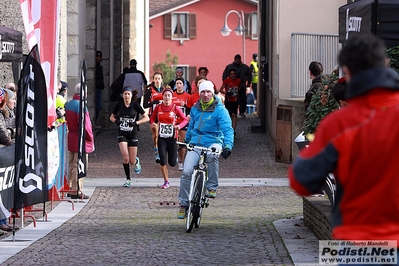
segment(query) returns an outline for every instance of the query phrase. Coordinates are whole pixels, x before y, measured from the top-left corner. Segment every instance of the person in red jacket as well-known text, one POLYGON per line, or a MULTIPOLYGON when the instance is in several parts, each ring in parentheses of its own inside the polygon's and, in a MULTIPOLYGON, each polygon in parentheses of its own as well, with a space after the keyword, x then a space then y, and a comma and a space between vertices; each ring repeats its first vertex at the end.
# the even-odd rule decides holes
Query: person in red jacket
POLYGON ((386 48, 383 41, 373 35, 365 34, 358 34, 349 39, 339 55, 338 61, 344 73, 347 84, 345 91, 346 106, 330 114, 322 120, 309 147, 301 151, 288 172, 291 187, 300 195, 306 196, 318 192, 322 187, 327 173, 334 173, 336 186, 336 199, 332 213, 333 238, 339 240, 396 240, 399 244, 399 165, 396 160, 399 156, 399 76, 397 72, 386 66, 386 48))
MULTIPOLYGON (((198 90, 195 90, 197 91, 192 94, 191 93, 189 100, 188 98, 187 106, 188 108, 192 108, 196 102, 200 99, 200 94, 198 90)), ((202 76, 197 76, 195 82, 196 80, 196 85, 198 88, 201 83, 202 82, 206 80, 207 79, 200 77, 202 76)))
MULTIPOLYGON (((78 171, 77 166, 78 156, 79 128, 79 121, 80 99, 80 89, 81 85, 79 82, 74 89, 75 93, 72 100, 66 103, 65 108, 65 116, 67 124, 68 130, 68 149, 69 153, 68 170, 68 182, 71 189, 76 192, 70 192, 71 198, 76 199, 78 198, 87 199, 90 197, 80 192, 83 188, 83 178, 79 178, 79 188, 77 184, 78 171)), ((88 162, 88 154, 94 151, 94 139, 93 135, 92 128, 89 111, 85 109, 85 133, 86 137, 85 141, 86 153, 86 162, 88 162)))
MULTIPOLYGON (((176 78, 175 83, 176 89, 173 93, 173 103, 182 110, 182 111, 186 116, 189 115, 190 109, 189 107, 188 109, 187 103, 191 95, 184 91, 184 79, 182 78, 176 78)), ((183 164, 186 150, 185 147, 179 147, 178 150, 178 169, 179 171, 183 171, 184 164, 183 166, 183 164)), ((179 129, 178 141, 183 142, 185 138, 187 129, 187 125, 179 129)), ((181 123, 183 119, 179 117, 177 123, 181 123)))
POLYGON ((237 123, 237 115, 239 103, 238 94, 241 82, 241 79, 237 77, 236 73, 236 69, 232 68, 229 71, 229 75, 223 82, 220 89, 221 92, 226 95, 224 103, 226 108, 229 112, 232 122, 232 126, 235 132, 236 127, 237 123))
POLYGON ((150 125, 158 124, 158 146, 159 150, 161 171, 163 176, 164 182, 161 188, 165 189, 170 186, 168 176, 167 162, 172 167, 176 165, 177 157, 177 146, 176 142, 179 130, 187 124, 188 120, 182 110, 172 102, 173 92, 170 88, 166 88, 162 93, 163 97, 163 102, 155 107, 152 113, 150 120, 150 125))
MULTIPOLYGON (((153 75, 153 81, 150 85, 146 86, 144 94, 143 107, 145 108, 149 108, 148 115, 150 118, 154 109, 162 100, 162 91, 165 89, 163 85, 163 74, 160 72, 155 72, 153 75)), ((160 162, 160 158, 158 148, 158 124, 157 123, 153 124, 150 124, 151 133, 154 147, 155 162, 158 163, 160 162)))

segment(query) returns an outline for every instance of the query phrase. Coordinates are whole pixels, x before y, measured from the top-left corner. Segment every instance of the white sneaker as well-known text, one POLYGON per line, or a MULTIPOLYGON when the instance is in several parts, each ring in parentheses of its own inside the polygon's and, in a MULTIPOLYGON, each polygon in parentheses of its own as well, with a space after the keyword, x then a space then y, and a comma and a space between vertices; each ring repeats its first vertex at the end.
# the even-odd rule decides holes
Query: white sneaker
POLYGON ((183 163, 180 163, 179 161, 178 165, 178 169, 179 171, 183 171, 184 167, 183 163))

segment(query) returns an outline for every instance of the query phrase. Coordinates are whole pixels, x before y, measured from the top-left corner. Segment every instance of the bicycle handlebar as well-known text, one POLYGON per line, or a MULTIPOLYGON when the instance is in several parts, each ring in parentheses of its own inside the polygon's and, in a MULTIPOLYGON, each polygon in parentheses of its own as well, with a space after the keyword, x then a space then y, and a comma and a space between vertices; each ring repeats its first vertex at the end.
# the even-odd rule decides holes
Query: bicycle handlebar
POLYGON ((192 144, 177 141, 176 143, 179 145, 185 145, 188 151, 194 151, 196 149, 201 151, 205 151, 210 152, 217 155, 222 153, 221 152, 221 151, 216 149, 215 147, 207 148, 208 147, 203 147, 192 144))

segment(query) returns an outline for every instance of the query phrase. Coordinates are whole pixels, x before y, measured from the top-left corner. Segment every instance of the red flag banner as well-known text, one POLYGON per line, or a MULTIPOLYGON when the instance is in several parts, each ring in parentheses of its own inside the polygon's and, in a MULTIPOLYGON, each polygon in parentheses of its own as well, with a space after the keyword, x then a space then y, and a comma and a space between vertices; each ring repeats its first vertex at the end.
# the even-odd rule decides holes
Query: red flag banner
POLYGON ((55 102, 57 90, 58 51, 59 29, 59 0, 19 0, 20 4, 28 43, 29 49, 30 50, 37 44, 39 47, 40 56, 42 68, 44 72, 46 81, 48 108, 48 127, 56 120, 55 102))
POLYGON ((47 125, 46 121, 47 113, 46 87, 44 74, 40 62, 37 46, 35 46, 29 54, 25 61, 24 66, 21 72, 21 78, 19 82, 17 111, 16 121, 15 162, 14 210, 17 210, 34 204, 46 202, 48 198, 47 181, 47 125))

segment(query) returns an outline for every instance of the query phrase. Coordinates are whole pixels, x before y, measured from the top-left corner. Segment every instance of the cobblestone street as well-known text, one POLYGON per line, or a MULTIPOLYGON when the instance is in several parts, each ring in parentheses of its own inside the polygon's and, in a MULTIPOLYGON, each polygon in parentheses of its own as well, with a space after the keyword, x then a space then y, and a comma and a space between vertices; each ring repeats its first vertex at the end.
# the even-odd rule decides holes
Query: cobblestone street
MULTIPOLYGON (((85 207, 79 213, 46 236, 5 261, 2 265, 69 265, 73 264, 90 265, 287 265, 293 265, 289 254, 279 234, 273 225, 274 221, 290 217, 300 216, 302 212, 302 200, 291 191, 289 187, 258 186, 219 187, 217 198, 210 201, 210 206, 204 210, 200 228, 195 229, 189 234, 185 232, 185 220, 176 219, 178 200, 178 186, 163 190, 158 187, 137 187, 123 188, 121 184, 114 187, 98 186, 85 207)), ((220 175, 224 178, 284 178, 288 165, 276 163, 265 134, 250 132, 250 118, 239 120, 236 142, 232 155, 226 160, 220 159, 220 175)), ((117 144, 115 128, 100 133, 96 140, 97 151, 91 155, 89 165, 89 177, 98 179, 99 184, 102 177, 114 177, 119 183, 123 175, 120 155, 117 144)), ((154 163, 149 128, 141 127, 139 153, 143 169, 140 178, 159 178, 159 185, 162 181, 159 167, 154 163)), ((178 178, 181 172, 174 169, 170 171, 170 177, 178 178)))

